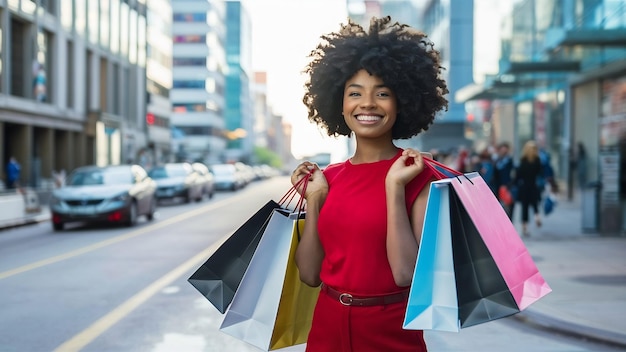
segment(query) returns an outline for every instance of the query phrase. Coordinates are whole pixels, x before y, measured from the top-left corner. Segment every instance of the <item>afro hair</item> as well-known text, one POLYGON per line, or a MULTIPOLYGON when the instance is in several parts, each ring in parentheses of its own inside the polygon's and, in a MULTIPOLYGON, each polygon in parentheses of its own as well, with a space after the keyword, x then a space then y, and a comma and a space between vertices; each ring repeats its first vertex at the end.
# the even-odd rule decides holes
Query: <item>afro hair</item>
POLYGON ((388 16, 381 18, 372 18, 368 32, 364 31, 363 27, 348 20, 348 24, 342 24, 340 31, 321 36, 322 42, 309 54, 311 60, 303 72, 308 74, 303 101, 307 108, 309 120, 324 128, 329 136, 349 136, 351 133, 342 116, 344 84, 361 69, 365 69, 369 74, 379 77, 396 95, 398 112, 392 133, 392 139, 408 139, 429 128, 439 111, 447 108, 448 102, 444 96, 448 93, 446 82, 440 77, 441 69, 439 52, 434 49, 434 45, 425 34, 406 25, 392 22, 388 16))

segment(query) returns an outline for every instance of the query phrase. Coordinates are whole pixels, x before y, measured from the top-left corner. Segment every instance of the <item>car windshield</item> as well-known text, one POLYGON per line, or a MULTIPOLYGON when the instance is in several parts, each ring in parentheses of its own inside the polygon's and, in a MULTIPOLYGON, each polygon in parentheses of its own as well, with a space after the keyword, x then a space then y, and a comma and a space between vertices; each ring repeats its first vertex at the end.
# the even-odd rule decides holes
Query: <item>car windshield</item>
POLYGON ((149 172, 149 176, 154 179, 162 179, 170 177, 183 177, 187 175, 187 172, 184 167, 180 166, 176 166, 172 165, 173 166, 159 167, 153 169, 149 172))
POLYGON ((133 181, 133 177, 129 170, 123 169, 97 169, 93 170, 79 170, 72 173, 68 179, 68 186, 101 185, 112 185, 131 184, 133 181))
POLYGON ((229 175, 234 173, 235 171, 235 167, 231 165, 216 165, 212 167, 212 172, 216 175, 229 175))

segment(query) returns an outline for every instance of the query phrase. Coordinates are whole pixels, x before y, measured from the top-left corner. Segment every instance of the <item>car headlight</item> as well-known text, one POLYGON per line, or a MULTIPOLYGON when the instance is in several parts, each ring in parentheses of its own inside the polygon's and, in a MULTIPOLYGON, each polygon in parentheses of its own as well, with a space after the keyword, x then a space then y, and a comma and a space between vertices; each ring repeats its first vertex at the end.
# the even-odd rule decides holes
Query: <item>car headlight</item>
POLYGON ((123 193, 121 194, 116 196, 112 198, 111 197, 111 201, 116 201, 125 202, 129 200, 130 199, 130 195, 127 193, 123 193))
POLYGON ((62 202, 63 201, 59 198, 53 195, 50 198, 50 206, 57 206, 61 204, 62 202))
POLYGON ((178 184, 180 185, 176 185, 175 188, 178 191, 184 190, 186 188, 184 184, 178 184))

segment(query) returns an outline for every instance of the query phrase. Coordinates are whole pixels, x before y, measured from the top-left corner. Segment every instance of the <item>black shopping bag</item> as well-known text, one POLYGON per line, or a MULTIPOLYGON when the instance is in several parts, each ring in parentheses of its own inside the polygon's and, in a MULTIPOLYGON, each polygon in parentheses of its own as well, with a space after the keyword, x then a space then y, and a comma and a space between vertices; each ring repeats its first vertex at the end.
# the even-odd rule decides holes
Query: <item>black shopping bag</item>
POLYGON ((210 301, 220 312, 224 313, 231 302, 263 234, 274 209, 281 208, 278 202, 270 200, 242 225, 210 256, 206 262, 189 277, 188 282, 192 285, 210 301))
POLYGON ((457 292, 458 312, 461 328, 479 324, 518 313, 520 310, 499 269, 472 220, 463 206, 456 193, 452 191, 449 195, 450 199, 450 221, 452 237, 453 259, 457 292))

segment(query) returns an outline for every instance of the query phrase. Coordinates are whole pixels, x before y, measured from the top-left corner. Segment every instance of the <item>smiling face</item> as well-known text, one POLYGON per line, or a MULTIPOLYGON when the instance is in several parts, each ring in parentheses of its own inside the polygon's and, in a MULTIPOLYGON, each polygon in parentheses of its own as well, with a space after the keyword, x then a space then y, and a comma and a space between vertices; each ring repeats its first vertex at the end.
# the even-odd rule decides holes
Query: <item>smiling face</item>
POLYGON ((362 69, 346 82, 344 90, 343 101, 343 113, 344 119, 349 128, 354 132, 357 138, 379 138, 392 139, 392 128, 396 120, 397 109, 396 102, 396 97, 389 87, 385 86, 384 82, 379 77, 371 75, 365 70, 362 69))

